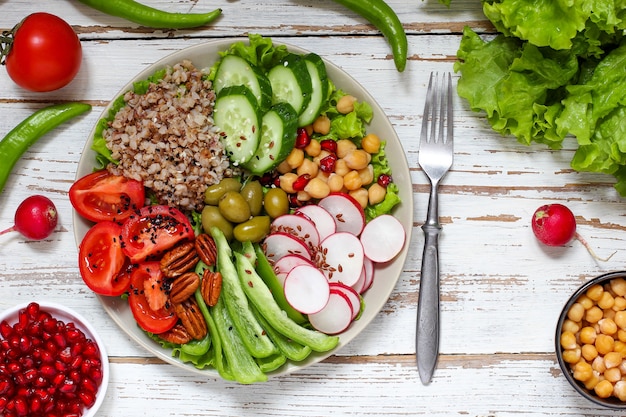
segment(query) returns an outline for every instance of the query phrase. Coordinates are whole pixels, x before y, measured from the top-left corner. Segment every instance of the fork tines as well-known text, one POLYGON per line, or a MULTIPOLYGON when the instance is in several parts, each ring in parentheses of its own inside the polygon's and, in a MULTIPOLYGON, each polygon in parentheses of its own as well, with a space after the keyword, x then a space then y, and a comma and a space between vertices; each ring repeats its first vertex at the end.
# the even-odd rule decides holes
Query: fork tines
POLYGON ((453 125, 452 121, 453 115, 452 88, 451 75, 449 72, 441 74, 431 71, 424 109, 424 117, 421 134, 422 140, 432 141, 436 142, 441 140, 445 143, 452 140, 453 134, 453 125), (433 121, 438 121, 438 123, 433 123, 433 121))

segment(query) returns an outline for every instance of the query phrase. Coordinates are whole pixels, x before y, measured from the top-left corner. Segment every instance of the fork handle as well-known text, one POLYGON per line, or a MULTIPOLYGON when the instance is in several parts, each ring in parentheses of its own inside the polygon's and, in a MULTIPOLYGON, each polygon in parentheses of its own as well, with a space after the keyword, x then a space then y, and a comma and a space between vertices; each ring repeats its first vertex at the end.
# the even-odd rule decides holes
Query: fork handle
POLYGON ((430 199, 427 222, 422 226, 425 237, 424 249, 423 253, 417 314, 416 351, 418 370, 422 384, 428 384, 432 378, 439 354, 439 304, 440 294, 439 259, 438 244, 441 227, 438 222, 436 189, 430 199))

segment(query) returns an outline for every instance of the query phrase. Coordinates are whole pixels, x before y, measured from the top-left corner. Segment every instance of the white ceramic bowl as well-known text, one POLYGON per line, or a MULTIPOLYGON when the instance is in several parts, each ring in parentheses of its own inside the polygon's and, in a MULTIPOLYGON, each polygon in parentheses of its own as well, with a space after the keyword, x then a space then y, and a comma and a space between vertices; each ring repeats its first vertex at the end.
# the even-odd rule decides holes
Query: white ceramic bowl
MULTIPOLYGON (((93 406, 83 412, 83 417, 94 417, 101 405, 105 397, 108 385, 109 377, 109 364, 108 357, 104 343, 91 324, 80 314, 70 308, 56 303, 43 301, 35 301, 39 306, 41 311, 49 312, 53 317, 66 323, 72 322, 79 329, 84 333, 87 338, 93 340, 97 345, 99 349, 102 366, 103 379, 97 393, 96 400, 93 406)), ((31 303, 24 303, 5 310, 0 315, 0 322, 6 320, 10 325, 17 324, 20 310, 24 309, 31 303)))
MULTIPOLYGON (((411 179, 405 153, 394 129, 384 112, 371 95, 348 74, 333 64, 325 60, 328 74, 337 87, 372 106, 374 117, 367 130, 376 134, 386 141, 386 153, 391 166, 393 179, 399 188, 399 195, 402 201, 394 210, 393 215, 400 220, 406 232, 404 248, 391 262, 376 266, 376 278, 372 287, 364 294, 365 309, 359 320, 354 322, 347 331, 340 334, 340 342, 337 348, 329 352, 310 355, 305 361, 297 363, 289 363, 269 375, 273 376, 289 373, 318 362, 336 352, 356 337, 376 316, 384 306, 393 290, 402 272, 409 247, 413 225, 413 204, 411 179)), ((118 297, 107 297, 99 296, 100 301, 107 312, 120 328, 140 345, 164 361, 204 375, 218 377, 218 373, 213 369, 200 370, 171 356, 171 352, 162 348, 155 342, 147 337, 135 322, 126 301, 118 297)), ((200 44, 180 50, 162 59, 148 67, 125 85, 116 97, 131 89, 133 82, 146 79, 158 70, 186 59, 190 59, 197 68, 208 69, 219 58, 218 52, 227 49, 232 43, 243 39, 225 39, 200 44)), ((93 171, 95 164, 95 152, 90 149, 95 127, 86 142, 77 171, 77 179, 93 171)), ((91 224, 74 212, 73 217, 76 242, 79 244, 91 224)), ((305 53, 310 52, 287 44, 288 49, 297 53, 305 53)), ((108 106, 101 115, 105 117, 109 110, 108 106)))

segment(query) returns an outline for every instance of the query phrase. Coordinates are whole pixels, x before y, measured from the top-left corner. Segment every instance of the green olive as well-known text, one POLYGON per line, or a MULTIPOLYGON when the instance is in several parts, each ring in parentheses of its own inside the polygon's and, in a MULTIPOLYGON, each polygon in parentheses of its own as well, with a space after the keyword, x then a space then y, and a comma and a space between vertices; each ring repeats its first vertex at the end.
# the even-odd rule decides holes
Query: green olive
POLYGON ((252 216, 256 216, 260 214, 263 207, 263 189, 259 181, 255 180, 246 183, 241 189, 240 193, 247 202, 250 208, 251 214, 252 216))
POLYGON ((249 219, 251 215, 248 204, 241 194, 236 191, 227 191, 220 199, 218 205, 220 211, 223 217, 234 223, 241 223, 249 219))
POLYGON ((266 212, 270 217, 275 218, 281 215, 288 213, 289 209, 289 200, 286 192, 279 188, 272 188, 264 195, 264 207, 266 212))
POLYGON ((212 226, 216 227, 221 230, 224 234, 227 240, 231 240, 233 236, 233 225, 226 219, 222 215, 218 207, 214 206, 206 205, 203 209, 201 213, 201 219, 202 225, 204 232, 210 234, 210 229, 212 226))
POLYGON ((261 241, 269 232, 270 228, 270 220, 269 216, 255 216, 248 220, 235 226, 233 232, 234 237, 237 241, 244 242, 246 241, 257 242, 261 241))
POLYGON ((226 192, 231 191, 239 191, 241 187, 241 184, 239 180, 235 178, 223 178, 219 183, 209 186, 205 191, 205 195, 204 199, 205 203, 214 206, 218 205, 219 200, 226 192))

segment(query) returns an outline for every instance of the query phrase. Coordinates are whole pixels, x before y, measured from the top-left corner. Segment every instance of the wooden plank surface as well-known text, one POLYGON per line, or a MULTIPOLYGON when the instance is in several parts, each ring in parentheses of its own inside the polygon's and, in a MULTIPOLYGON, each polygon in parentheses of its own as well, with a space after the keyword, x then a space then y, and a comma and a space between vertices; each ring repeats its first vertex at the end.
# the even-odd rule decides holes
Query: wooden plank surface
POLYGON ((81 311, 100 331, 111 358, 111 378, 107 397, 98 416, 357 416, 616 416, 621 414, 595 406, 578 397, 562 377, 554 356, 554 329, 559 312, 570 293, 591 277, 608 271, 624 269, 626 232, 623 200, 616 194, 611 177, 574 172, 569 166, 575 143, 567 142, 564 151, 550 151, 539 145, 528 147, 492 132, 481 114, 471 112, 464 101, 455 97, 455 164, 441 187, 442 355, 430 386, 420 384, 415 364, 415 321, 423 237, 420 227, 426 214, 427 182, 417 163, 418 137, 428 72, 452 70, 463 26, 468 25, 487 35, 494 32, 482 14, 479 0, 453 0, 450 10, 431 0, 388 0, 401 18, 409 35, 409 60, 405 73, 396 72, 386 40, 369 24, 352 12, 329 0, 202 1, 142 0, 146 4, 172 11, 206 11, 221 6, 225 14, 214 25, 195 31, 153 31, 91 9, 76 1, 60 0, 33 3, 26 0, 0 1, 0 28, 8 29, 30 12, 45 11, 57 14, 72 24, 82 40, 84 59, 79 75, 67 88, 43 94, 21 91, 0 69, 0 135, 6 134, 15 124, 36 109, 55 101, 79 100, 93 104, 93 111, 48 134, 19 161, 0 199, 0 225, 10 226, 16 206, 29 194, 40 193, 53 197, 61 215, 59 229, 45 242, 26 242, 16 234, 0 236, 0 309, 36 298, 59 302, 81 311), (316 52, 347 71, 372 94, 387 114, 402 141, 411 171, 415 212, 410 253, 394 292, 376 319, 353 342, 322 363, 261 385, 242 386, 193 374, 161 362, 136 345, 115 325, 79 278, 68 191, 88 135, 106 105, 129 79, 158 59, 186 47, 214 39, 244 36, 253 31, 316 52), (577 241, 562 248, 544 248, 535 241, 530 228, 530 216, 539 205, 555 201, 566 203, 576 214, 580 230, 601 257, 617 251, 609 262, 595 262, 577 241))

